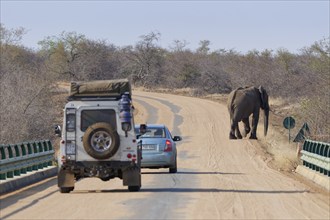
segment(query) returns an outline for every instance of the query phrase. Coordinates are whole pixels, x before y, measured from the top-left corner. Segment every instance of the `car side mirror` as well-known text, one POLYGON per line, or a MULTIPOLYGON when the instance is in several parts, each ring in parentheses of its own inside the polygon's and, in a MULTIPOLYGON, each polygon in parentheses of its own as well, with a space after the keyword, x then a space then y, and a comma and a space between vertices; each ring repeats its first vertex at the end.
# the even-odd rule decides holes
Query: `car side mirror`
POLYGON ((139 131, 141 135, 145 134, 147 132, 147 128, 146 124, 140 124, 140 126, 139 131))
POLYGON ((55 134, 56 136, 61 137, 62 132, 61 129, 60 125, 55 125, 55 134))
POLYGON ((173 141, 181 141, 183 139, 179 136, 174 136, 173 139, 173 141))

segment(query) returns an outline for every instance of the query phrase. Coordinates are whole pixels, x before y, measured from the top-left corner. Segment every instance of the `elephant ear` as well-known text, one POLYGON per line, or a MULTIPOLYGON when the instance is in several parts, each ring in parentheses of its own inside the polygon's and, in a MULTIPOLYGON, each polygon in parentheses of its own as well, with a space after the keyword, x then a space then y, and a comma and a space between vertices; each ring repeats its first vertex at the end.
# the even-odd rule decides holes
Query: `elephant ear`
POLYGON ((265 101, 266 101, 264 95, 265 97, 265 89, 261 86, 259 86, 258 91, 259 89, 262 104, 263 109, 264 108, 266 104, 265 101))

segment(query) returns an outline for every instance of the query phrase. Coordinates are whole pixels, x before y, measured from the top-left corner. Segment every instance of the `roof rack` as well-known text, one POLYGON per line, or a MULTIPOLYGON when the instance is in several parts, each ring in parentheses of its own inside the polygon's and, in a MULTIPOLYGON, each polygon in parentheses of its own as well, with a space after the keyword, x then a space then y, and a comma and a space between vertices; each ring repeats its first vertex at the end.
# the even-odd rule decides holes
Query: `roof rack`
POLYGON ((67 97, 67 101, 116 101, 120 99, 122 97, 119 95, 115 96, 69 96, 67 97))

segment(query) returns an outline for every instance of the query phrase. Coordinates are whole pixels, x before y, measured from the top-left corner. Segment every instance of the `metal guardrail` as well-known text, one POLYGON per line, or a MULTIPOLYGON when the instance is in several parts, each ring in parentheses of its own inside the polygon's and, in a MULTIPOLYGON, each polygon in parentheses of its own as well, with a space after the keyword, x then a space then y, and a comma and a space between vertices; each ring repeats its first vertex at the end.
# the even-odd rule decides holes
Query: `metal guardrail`
POLYGON ((301 158, 303 161, 303 165, 311 169, 321 173, 330 177, 330 145, 329 143, 319 142, 305 139, 301 153, 301 158))
POLYGON ((52 166, 54 158, 54 150, 52 145, 49 140, 43 140, 41 141, 27 142, 16 144, 4 145, 0 145, 0 180, 5 180, 8 178, 12 178, 28 172, 34 171, 50 166, 52 166))

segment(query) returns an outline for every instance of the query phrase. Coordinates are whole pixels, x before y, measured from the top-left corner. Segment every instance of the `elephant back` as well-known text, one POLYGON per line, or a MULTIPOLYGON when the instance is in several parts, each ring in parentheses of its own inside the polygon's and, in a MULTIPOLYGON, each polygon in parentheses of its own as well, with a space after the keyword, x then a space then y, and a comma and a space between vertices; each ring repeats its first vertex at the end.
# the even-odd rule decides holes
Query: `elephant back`
POLYGON ((235 111, 243 106, 246 106, 243 108, 247 108, 248 113, 245 114, 251 114, 252 111, 256 108, 260 108, 260 101, 254 101, 256 100, 256 96, 260 97, 259 94, 258 89, 252 86, 248 87, 240 87, 232 91, 228 96, 227 105, 230 115, 235 114, 236 114, 235 111), (254 103, 251 105, 246 103, 254 103))

